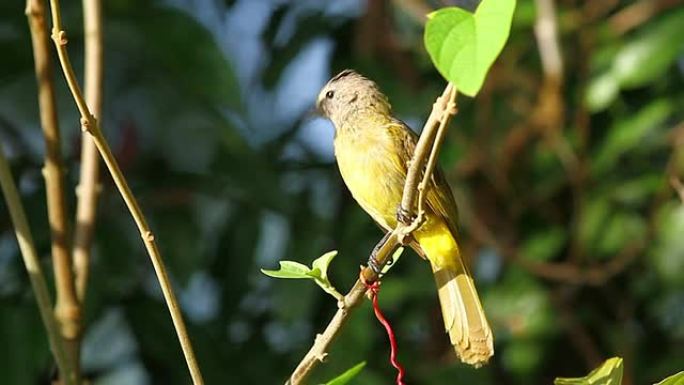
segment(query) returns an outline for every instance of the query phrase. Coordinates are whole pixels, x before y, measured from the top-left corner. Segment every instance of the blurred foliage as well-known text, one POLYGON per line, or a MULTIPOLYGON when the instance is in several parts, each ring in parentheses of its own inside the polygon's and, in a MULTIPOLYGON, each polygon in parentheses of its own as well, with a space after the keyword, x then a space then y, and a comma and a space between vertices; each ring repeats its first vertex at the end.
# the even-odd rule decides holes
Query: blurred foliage
MULTIPOLYGON (((557 377, 574 377, 589 372, 610 356, 624 357, 624 384, 651 384, 684 369, 684 208, 670 181, 684 177, 684 8, 678 0, 556 1, 564 73, 560 80, 544 76, 534 32, 536 1, 518 0, 509 40, 476 98, 459 98, 459 110, 440 157, 461 209, 463 251, 471 259, 477 284, 495 331, 496 355, 489 365, 479 371, 460 364, 448 344, 429 267, 409 251, 384 279, 381 306, 394 325, 409 384, 549 384, 557 377)), ((309 115, 317 92, 330 75, 349 66, 376 80, 392 101, 397 116, 418 128, 444 84, 422 44, 423 14, 445 4, 475 9, 477 1, 384 1, 184 0, 152 1, 113 0, 104 2, 106 72, 103 128, 151 224, 174 279, 207 383, 281 384, 337 309, 335 301, 308 282, 269 279, 258 271, 288 258, 308 265, 326 250, 340 250, 328 274, 341 292, 351 285, 381 233, 343 187, 331 154, 332 126, 309 115)), ((104 176, 90 286, 87 298, 84 368, 95 384, 188 384, 189 379, 173 329, 140 238, 109 178, 104 176)), ((43 160, 30 41, 21 1, 0 2, 0 141, 11 158, 39 250, 49 271, 49 236, 41 168, 43 160)), ((47 384, 54 367, 7 215, 1 215, 0 226, 0 374, 3 384, 47 384)), ((311 381, 323 384, 364 359, 368 364, 352 382, 366 385, 387 384, 395 373, 387 363, 387 340, 367 303, 360 307, 311 381)), ((61 77, 56 77, 67 178, 72 188, 78 180, 79 118, 61 77)), ((64 20, 77 73, 82 73, 82 20, 79 2, 64 2, 64 20)), ((73 188, 67 191, 69 209, 75 208, 73 188)))

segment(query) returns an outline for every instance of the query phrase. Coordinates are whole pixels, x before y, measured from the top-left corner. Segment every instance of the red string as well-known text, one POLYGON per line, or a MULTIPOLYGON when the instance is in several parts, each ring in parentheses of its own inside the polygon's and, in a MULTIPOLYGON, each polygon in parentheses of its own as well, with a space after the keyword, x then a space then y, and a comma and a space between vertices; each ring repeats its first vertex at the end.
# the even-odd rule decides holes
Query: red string
POLYGON ((398 348, 394 332, 390 323, 384 316, 379 306, 378 300, 378 296, 380 288, 380 281, 376 281, 371 284, 365 284, 367 288, 371 293, 374 312, 377 319, 384 327, 389 338, 391 350, 390 357, 390 363, 396 368, 398 372, 396 380, 396 385, 405 385, 403 379, 405 371, 402 365, 398 362, 397 357, 398 348))

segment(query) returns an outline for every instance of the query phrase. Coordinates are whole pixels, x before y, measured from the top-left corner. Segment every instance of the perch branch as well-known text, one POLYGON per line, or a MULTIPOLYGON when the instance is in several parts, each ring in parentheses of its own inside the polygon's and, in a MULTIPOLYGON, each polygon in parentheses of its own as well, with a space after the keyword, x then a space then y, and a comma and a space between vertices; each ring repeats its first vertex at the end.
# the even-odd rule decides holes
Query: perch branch
POLYGON ((67 233, 67 219, 60 134, 58 125, 56 101, 53 81, 52 64, 50 58, 50 45, 44 3, 40 0, 26 0, 26 14, 31 34, 38 91, 40 118, 46 149, 44 166, 42 170, 45 180, 48 215, 52 241, 51 250, 55 279, 56 295, 55 314, 77 381, 79 377, 79 349, 81 329, 81 313, 80 304, 77 298, 73 275, 71 255, 67 233))
MULTIPOLYGON (((97 206, 98 195, 100 190, 99 179, 99 156, 94 141, 85 131, 82 136, 81 153, 80 182, 76 189, 77 197, 76 219, 73 258, 76 281, 76 288, 79 301, 84 302, 90 268, 90 260, 97 206)), ((86 102, 95 118, 102 119, 103 71, 102 20, 101 0, 83 0, 83 5, 85 40, 84 86, 86 102)))
POLYGON ((0 183, 10 215, 24 263, 27 270, 32 288, 35 294, 39 310, 48 338, 50 346, 65 385, 76 385, 76 373, 67 354, 57 321, 52 311, 52 304, 46 280, 37 255, 26 216, 8 164, 0 145, 0 183))
POLYGON ((79 86, 66 49, 67 40, 66 33, 62 27, 59 0, 50 0, 53 22, 52 36, 65 77, 81 116, 81 124, 82 130, 90 134, 137 226, 154 268, 166 302, 188 367, 194 384, 204 384, 179 306, 153 234, 113 155, 97 121, 89 109, 79 86))
MULTIPOLYGON (((427 187, 435 166, 437 153, 445 133, 445 128, 456 111, 455 105, 456 89, 449 83, 444 92, 436 101, 421 134, 411 161, 404 187, 401 208, 402 212, 409 217, 416 217, 411 223, 398 222, 395 228, 374 251, 372 255, 381 269, 385 265, 395 249, 409 237, 412 231, 420 225, 422 213, 414 214, 414 207, 422 208, 422 202, 415 202, 416 198, 424 200, 424 195, 419 191, 419 183, 427 187)), ((328 349, 348 320, 354 308, 359 305, 366 291, 366 287, 360 278, 341 302, 338 303, 338 310, 323 332, 317 335, 313 345, 298 365, 287 381, 285 385, 301 385, 316 366, 326 358, 328 349)), ((361 270, 361 275, 366 282, 371 282, 378 279, 377 274, 367 265, 361 270)))

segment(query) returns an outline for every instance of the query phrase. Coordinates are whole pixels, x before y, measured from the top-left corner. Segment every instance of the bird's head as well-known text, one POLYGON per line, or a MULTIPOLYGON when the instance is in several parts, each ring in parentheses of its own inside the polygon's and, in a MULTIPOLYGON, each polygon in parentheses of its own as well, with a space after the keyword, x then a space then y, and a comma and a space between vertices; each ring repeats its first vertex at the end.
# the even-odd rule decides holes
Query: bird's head
POLYGON ((380 91, 376 83, 352 70, 346 69, 336 75, 323 87, 318 96, 316 104, 317 109, 321 115, 328 118, 338 127, 351 117, 356 113, 363 110, 372 112, 376 112, 380 114, 389 115, 391 108, 386 96, 380 91))

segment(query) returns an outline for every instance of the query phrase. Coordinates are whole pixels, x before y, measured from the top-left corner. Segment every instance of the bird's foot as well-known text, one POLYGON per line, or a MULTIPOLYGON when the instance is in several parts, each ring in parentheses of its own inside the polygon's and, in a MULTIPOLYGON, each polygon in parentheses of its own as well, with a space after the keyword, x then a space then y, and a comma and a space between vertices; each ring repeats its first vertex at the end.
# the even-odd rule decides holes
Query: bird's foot
POLYGON ((400 206, 397 211, 396 218, 399 222, 407 226, 413 223, 413 222, 416 218, 416 215, 407 210, 400 206))

